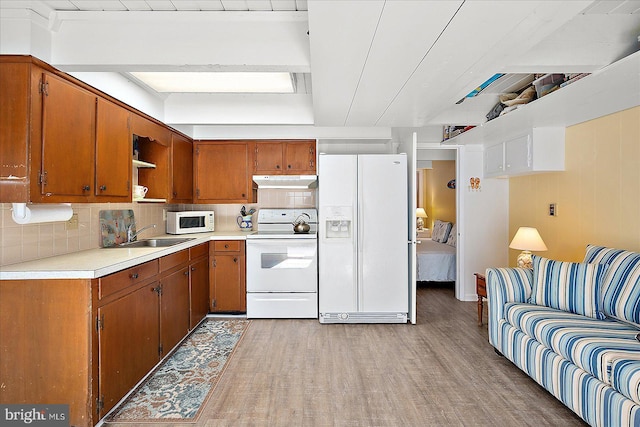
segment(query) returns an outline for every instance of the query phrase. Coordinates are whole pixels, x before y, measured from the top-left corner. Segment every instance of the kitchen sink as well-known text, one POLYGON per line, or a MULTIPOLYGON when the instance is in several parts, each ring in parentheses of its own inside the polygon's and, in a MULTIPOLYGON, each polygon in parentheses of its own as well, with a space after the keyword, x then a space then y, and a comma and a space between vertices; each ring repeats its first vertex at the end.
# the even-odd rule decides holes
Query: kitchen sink
POLYGON ((125 243, 108 247, 106 248, 128 248, 151 247, 168 247, 196 239, 194 238, 149 238, 151 239, 138 240, 133 242, 125 243))

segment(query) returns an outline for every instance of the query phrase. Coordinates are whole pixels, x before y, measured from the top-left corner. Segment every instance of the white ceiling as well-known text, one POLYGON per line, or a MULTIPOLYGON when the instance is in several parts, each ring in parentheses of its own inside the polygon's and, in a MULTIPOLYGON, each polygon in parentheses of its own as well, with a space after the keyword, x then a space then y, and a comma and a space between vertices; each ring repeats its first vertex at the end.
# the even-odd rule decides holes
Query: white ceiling
MULTIPOLYGON (((640 0, 505 1, 459 0, 426 1, 404 0, 62 0, 21 1, 0 0, 0 18, 19 18, 18 10, 28 9, 29 18, 48 31, 51 45, 49 62, 61 69, 90 77, 91 73, 120 73, 145 70, 281 70, 305 74, 305 90, 292 95, 279 95, 151 94, 162 103, 160 118, 171 125, 201 129, 223 125, 314 125, 318 127, 417 127, 480 123, 496 101, 495 91, 455 103, 495 73, 592 72, 627 55, 640 47, 640 0)), ((10 43, 0 39, 0 52, 11 52, 10 43)))

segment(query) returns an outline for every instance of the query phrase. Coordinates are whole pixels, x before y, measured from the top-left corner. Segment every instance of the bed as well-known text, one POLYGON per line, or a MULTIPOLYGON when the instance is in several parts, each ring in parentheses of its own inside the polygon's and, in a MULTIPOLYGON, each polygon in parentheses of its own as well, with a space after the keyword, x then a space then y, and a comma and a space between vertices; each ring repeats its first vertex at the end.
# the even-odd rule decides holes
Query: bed
POLYGON ((456 280, 456 251, 457 231, 455 226, 450 223, 436 220, 431 239, 427 238, 420 239, 421 244, 417 244, 417 281, 424 281, 447 282, 456 280))

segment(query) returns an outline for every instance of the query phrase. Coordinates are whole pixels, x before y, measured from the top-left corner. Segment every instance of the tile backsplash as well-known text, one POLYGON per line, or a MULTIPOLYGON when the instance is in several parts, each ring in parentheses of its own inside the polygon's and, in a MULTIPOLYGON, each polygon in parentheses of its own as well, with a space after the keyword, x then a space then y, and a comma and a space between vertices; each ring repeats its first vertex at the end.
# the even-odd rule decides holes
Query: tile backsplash
MULTIPOLYGON (((0 266, 58 255, 101 247, 99 210, 133 209, 138 229, 151 224, 157 224, 156 228, 145 230, 140 238, 151 237, 165 233, 166 225, 163 218, 164 210, 213 210, 215 214, 215 231, 234 231, 238 229, 236 218, 239 214, 242 204, 201 205, 177 205, 138 203, 72 204, 73 212, 78 215, 78 229, 67 230, 66 223, 60 222, 23 225, 16 224, 11 217, 11 203, 0 203, 0 266)), ((316 206, 316 190, 258 189, 258 204, 244 205, 248 208, 295 208, 316 206)))

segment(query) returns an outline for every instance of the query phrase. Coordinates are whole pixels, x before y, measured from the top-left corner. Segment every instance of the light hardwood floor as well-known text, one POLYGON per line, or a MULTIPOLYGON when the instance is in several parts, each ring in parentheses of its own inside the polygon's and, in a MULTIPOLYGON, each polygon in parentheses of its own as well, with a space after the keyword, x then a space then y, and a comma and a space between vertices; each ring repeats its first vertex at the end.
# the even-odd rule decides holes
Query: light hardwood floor
MULTIPOLYGON (((497 355, 487 342, 487 326, 477 327, 476 303, 456 301, 452 287, 439 285, 418 287, 418 325, 322 325, 316 320, 253 320, 195 426, 584 426, 583 422, 562 404, 507 360, 497 355)), ((166 426, 194 426, 194 424, 162 424, 166 426)))

